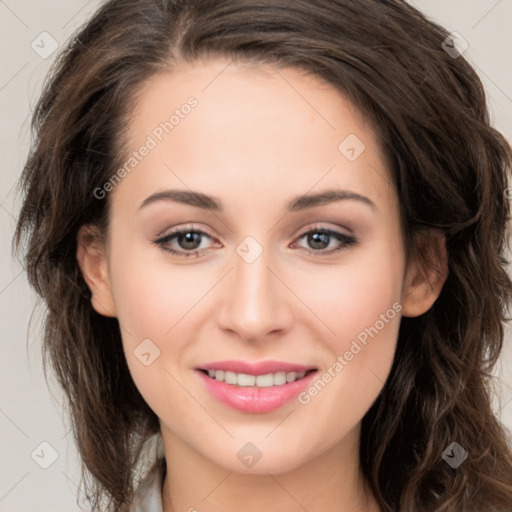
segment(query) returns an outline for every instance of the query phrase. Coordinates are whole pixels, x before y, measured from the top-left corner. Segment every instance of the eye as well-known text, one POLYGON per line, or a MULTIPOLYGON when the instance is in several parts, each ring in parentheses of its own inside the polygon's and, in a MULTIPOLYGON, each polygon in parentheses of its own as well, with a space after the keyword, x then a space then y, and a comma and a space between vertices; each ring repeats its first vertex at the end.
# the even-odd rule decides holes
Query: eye
MULTIPOLYGON (((176 229, 162 237, 155 239, 153 243, 170 253, 178 256, 189 257, 197 257, 206 250, 200 243, 205 239, 216 240, 205 231, 191 227, 176 229)), ((298 240, 306 239, 307 243, 313 248, 302 248, 315 256, 321 256, 333 254, 357 243, 357 241, 354 236, 329 229, 319 227, 311 229, 298 237, 298 240), (338 244, 335 248, 325 251, 333 241, 338 244)))
POLYGON ((209 234, 202 230, 189 227, 187 228, 177 229, 162 237, 154 240, 154 243, 169 253, 185 257, 198 256, 205 248, 200 248, 202 240, 205 238, 214 239, 209 234), (178 244, 178 250, 172 248, 172 243, 175 238, 175 244, 178 244))
POLYGON ((352 245, 356 244, 357 240, 354 236, 345 234, 334 230, 318 227, 309 230, 298 237, 298 241, 304 239, 314 249, 304 248, 307 252, 311 253, 315 256, 321 256, 333 254, 347 248, 352 245), (337 242, 338 245, 327 251, 323 251, 329 246, 331 242, 337 242))

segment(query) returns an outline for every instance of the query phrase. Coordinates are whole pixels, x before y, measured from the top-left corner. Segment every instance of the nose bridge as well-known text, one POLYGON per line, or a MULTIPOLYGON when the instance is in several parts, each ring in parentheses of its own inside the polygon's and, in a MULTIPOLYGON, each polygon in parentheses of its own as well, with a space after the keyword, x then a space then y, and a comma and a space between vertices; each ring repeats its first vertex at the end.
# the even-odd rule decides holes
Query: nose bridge
POLYGON ((247 302, 256 304, 265 298, 267 302, 273 294, 271 289, 275 287, 271 281, 273 277, 269 269, 271 262, 270 252, 267 250, 261 252, 261 254, 253 254, 258 250, 254 247, 249 246, 249 250, 243 255, 239 254, 245 249, 242 243, 237 249, 237 256, 235 260, 234 285, 236 289, 236 295, 242 295, 238 297, 240 303, 247 302))
POLYGON ((224 298, 219 320, 222 327, 238 332, 243 337, 249 339, 256 339, 276 330, 286 329, 291 318, 291 314, 287 306, 282 283, 276 277, 270 269, 274 266, 272 262, 275 260, 269 249, 265 248, 253 237, 247 237, 236 248, 236 253, 234 257, 234 268, 229 281, 228 290, 224 298))

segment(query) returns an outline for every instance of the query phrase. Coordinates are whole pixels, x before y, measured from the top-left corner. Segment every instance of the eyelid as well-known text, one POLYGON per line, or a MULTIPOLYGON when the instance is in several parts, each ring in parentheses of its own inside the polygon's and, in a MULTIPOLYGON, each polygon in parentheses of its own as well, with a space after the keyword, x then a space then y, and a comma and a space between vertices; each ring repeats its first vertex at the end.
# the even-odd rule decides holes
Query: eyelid
POLYGON ((338 226, 333 228, 328 227, 324 224, 320 223, 316 223, 308 226, 302 232, 295 237, 299 238, 306 234, 310 233, 309 232, 318 230, 321 231, 330 231, 334 232, 339 233, 348 237, 355 237, 355 233, 347 227, 338 226), (343 233, 338 230, 345 229, 349 233, 343 233))
POLYGON ((201 232, 206 234, 215 240, 215 236, 210 233, 206 228, 199 227, 193 223, 185 224, 181 227, 172 228, 169 232, 169 228, 166 228, 157 233, 154 238, 156 239, 168 237, 170 235, 182 232, 183 231, 194 231, 201 232))

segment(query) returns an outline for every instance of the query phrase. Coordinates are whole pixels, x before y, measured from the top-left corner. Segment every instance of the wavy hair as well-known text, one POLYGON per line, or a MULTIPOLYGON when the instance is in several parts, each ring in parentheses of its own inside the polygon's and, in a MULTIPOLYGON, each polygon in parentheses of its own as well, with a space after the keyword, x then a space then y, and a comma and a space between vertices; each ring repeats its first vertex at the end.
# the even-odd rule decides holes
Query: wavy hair
POLYGON ((97 200, 93 191, 107 182, 126 159, 127 130, 135 101, 145 81, 158 72, 171 72, 175 66, 210 57, 282 67, 299 67, 333 85, 361 111, 377 132, 399 195, 408 253, 425 260, 425 238, 416 235, 432 227, 445 233, 449 274, 440 295, 430 310, 417 318, 402 318, 393 367, 381 393, 362 421, 360 456, 363 473, 384 512, 512 511, 512 454, 506 431, 491 408, 492 370, 501 352, 512 290, 512 283, 506 271, 510 207, 507 196, 512 150, 503 136, 491 127, 482 82, 463 56, 450 56, 441 45, 450 34, 403 0, 110 0, 101 5, 61 51, 46 79, 32 118, 32 144, 19 184, 24 196, 13 242, 18 252, 23 242, 28 280, 47 305, 43 344, 45 376, 50 362, 66 395, 88 499, 95 510, 117 511, 131 501, 144 452, 144 442, 159 431, 158 418, 141 397, 132 379, 123 352, 118 320, 97 315, 76 258, 78 229, 85 224, 96 225, 103 234, 109 221, 109 199, 97 200), (457 442, 469 453, 467 460, 455 470, 441 456, 450 443, 457 442))

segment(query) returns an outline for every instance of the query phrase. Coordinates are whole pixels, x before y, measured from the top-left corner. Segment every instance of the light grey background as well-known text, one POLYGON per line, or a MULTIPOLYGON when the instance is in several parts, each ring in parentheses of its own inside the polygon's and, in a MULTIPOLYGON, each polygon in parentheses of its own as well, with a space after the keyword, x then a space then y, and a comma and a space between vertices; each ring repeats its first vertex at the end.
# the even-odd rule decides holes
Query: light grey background
MULTIPOLYGON (((78 512, 77 498, 80 476, 78 459, 69 431, 69 424, 60 406, 61 394, 55 382, 49 392, 43 377, 40 350, 40 323, 43 309, 38 307, 29 333, 28 327, 36 297, 28 285, 21 264, 11 256, 10 249, 19 204, 15 201, 14 185, 20 174, 29 146, 29 122, 31 111, 40 92, 42 80, 56 53, 44 59, 31 48, 32 41, 40 41, 42 32, 47 31, 61 46, 68 38, 94 11, 100 2, 80 0, 0 0, 0 39, 2 47, 0 81, 2 171, 0 175, 0 315, 1 354, 0 437, 0 512, 78 512), (34 461, 30 454, 40 463, 51 462, 51 450, 41 442, 48 442, 59 455, 54 463, 44 470, 34 461)), ((510 141, 512 137, 512 0, 414 0, 414 5, 451 31, 457 31, 469 42, 469 49, 463 54, 475 66, 487 89, 493 123, 510 141)), ((510 331, 508 327, 505 349, 496 372, 500 386, 494 403, 496 412, 507 427, 512 428, 512 347, 510 331)))

